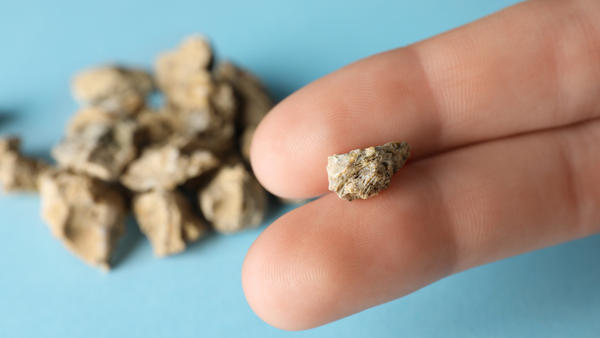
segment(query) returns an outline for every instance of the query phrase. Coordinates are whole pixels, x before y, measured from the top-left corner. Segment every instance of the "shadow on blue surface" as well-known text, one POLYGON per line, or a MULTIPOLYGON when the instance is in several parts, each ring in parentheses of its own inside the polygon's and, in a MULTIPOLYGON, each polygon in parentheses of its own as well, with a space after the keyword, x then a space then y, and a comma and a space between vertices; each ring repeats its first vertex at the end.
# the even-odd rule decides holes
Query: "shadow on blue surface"
POLYGON ((481 337, 565 337, 569 336, 596 337, 600 330, 600 254, 600 235, 511 258, 476 268, 447 278, 402 299, 369 311, 378 312, 386 308, 404 317, 402 323, 410 322, 412 318, 422 324, 430 323, 434 326, 424 326, 419 330, 427 336, 435 335, 443 326, 447 337, 481 337), (437 311, 428 311, 434 306, 437 311))
POLYGON ((139 242, 143 240, 144 237, 139 228, 139 226, 133 215, 129 215, 126 221, 125 226, 125 233, 118 243, 114 253, 111 259, 111 267, 114 269, 118 269, 132 252, 134 251, 139 242))
POLYGON ((11 110, 6 110, 0 109, 0 131, 2 131, 4 127, 8 126, 11 123, 17 118, 18 114, 15 112, 11 110))

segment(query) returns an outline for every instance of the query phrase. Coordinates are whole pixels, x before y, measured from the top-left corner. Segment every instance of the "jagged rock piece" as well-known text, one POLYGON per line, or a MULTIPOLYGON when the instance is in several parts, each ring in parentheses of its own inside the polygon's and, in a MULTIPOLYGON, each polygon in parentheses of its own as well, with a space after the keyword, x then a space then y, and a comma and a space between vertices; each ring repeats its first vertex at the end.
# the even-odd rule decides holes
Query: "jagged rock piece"
POLYGON ((209 72, 204 70, 200 70, 193 74, 188 76, 185 81, 172 86, 163 88, 169 103, 174 106, 181 109, 196 110, 208 109, 210 105, 210 97, 213 91, 214 83, 213 83, 209 72))
POLYGON ((411 146, 405 142, 389 142, 382 146, 373 147, 353 150, 346 154, 334 155, 328 157, 327 171, 329 176, 329 190, 335 192, 341 198, 350 201, 357 199, 367 199, 377 195, 389 186, 392 177, 404 164, 410 156, 410 152, 411 146))
POLYGON ((75 113, 66 126, 66 136, 72 136, 80 134, 89 126, 95 124, 100 124, 109 126, 113 125, 122 119, 119 115, 109 114, 104 110, 98 107, 86 107, 75 113))
POLYGON ((213 82, 210 73, 208 69, 212 60, 212 51, 209 43, 203 36, 195 35, 185 39, 176 50, 166 52, 159 56, 155 64, 156 72, 157 84, 165 93, 169 102, 178 108, 197 109, 202 109, 208 107, 210 95, 213 89, 213 82))
POLYGON ((38 175, 49 167, 47 164, 41 161, 26 158, 16 153, 10 153, 0 157, 0 182, 5 192, 35 192, 38 190, 37 183, 38 175))
POLYGON ((242 113, 242 123, 244 127, 251 126, 256 126, 268 112, 272 109, 274 105, 267 92, 263 84, 249 72, 238 68, 229 62, 225 62, 218 65, 215 71, 215 77, 218 82, 225 82, 231 84, 235 91, 238 92, 242 99, 241 107, 242 113))
POLYGON ((0 138, 0 182, 5 192, 34 192, 38 190, 37 183, 38 175, 49 167, 45 162, 24 157, 20 153, 20 139, 16 137, 7 137, 5 138, 0 138))
POLYGON ((201 35, 193 35, 184 39, 179 46, 175 50, 171 50, 163 53, 158 57, 155 63, 157 84, 161 89, 171 87, 187 79, 190 75, 200 70, 208 70, 212 61, 213 55, 211 47, 207 39, 201 35))
POLYGON ((69 133, 64 140, 52 149, 52 154, 61 168, 66 168, 108 181, 117 181, 123 170, 137 155, 137 145, 140 135, 140 126, 134 119, 122 119, 111 124, 97 123, 91 123, 86 125, 78 132, 69 133))
POLYGON ((139 110, 144 104, 145 98, 153 89, 153 83, 150 75, 141 70, 110 66, 101 66, 84 70, 74 76, 72 87, 73 96, 84 104, 99 107, 109 113, 122 114, 133 114, 139 110))
POLYGON ((171 191, 189 179, 196 177, 207 171, 216 168, 219 164, 219 160, 211 151, 195 147, 193 142, 175 140, 170 143, 157 147, 147 148, 138 159, 131 163, 126 171, 121 178, 122 184, 131 190, 141 192, 152 190, 166 190, 171 191))
POLYGON ((194 109, 177 108, 173 107, 164 109, 166 110, 163 111, 171 117, 172 124, 176 133, 182 135, 196 136, 197 135, 208 132, 209 130, 214 129, 217 123, 214 111, 208 106, 194 109))
POLYGON ((152 191, 135 196, 133 203, 133 209, 141 230, 149 239, 153 247, 154 253, 156 257, 161 257, 178 253, 186 249, 186 243, 192 242, 200 238, 206 231, 206 226, 192 211, 191 206, 187 200, 177 191, 152 191))
POLYGON ((238 103, 235 96, 234 90, 230 83, 222 82, 215 86, 215 88, 211 96, 211 101, 217 115, 221 117, 225 121, 231 123, 235 121, 238 108, 238 103))
POLYGON ((176 122, 173 116, 162 111, 157 112, 145 109, 137 115, 137 120, 145 134, 147 141, 152 144, 161 143, 166 141, 175 135, 175 126, 176 122))
POLYGON ((99 180, 87 176, 59 170, 48 170, 40 175, 39 183, 42 205, 42 217, 48 224, 53 235, 62 240, 65 246, 86 263, 106 269, 110 269, 110 258, 118 238, 124 233, 124 220, 126 212, 125 202, 118 190, 99 180))
POLYGON ((249 172, 242 163, 232 165, 224 166, 207 186, 200 191, 199 196, 199 201, 202 212, 206 219, 211 222, 216 231, 223 233, 231 233, 238 232, 247 228, 258 226, 262 221, 265 213, 266 205, 266 193, 264 189, 258 182, 252 173, 249 172))

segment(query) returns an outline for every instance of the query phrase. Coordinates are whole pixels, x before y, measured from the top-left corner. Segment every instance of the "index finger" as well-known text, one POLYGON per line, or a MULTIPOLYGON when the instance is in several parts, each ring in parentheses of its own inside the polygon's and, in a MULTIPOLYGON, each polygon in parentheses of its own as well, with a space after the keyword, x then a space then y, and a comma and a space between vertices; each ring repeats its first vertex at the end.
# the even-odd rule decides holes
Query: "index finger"
POLYGON ((252 146, 252 164, 258 180, 272 193, 286 198, 308 198, 327 192, 326 162, 329 155, 386 143, 390 141, 406 141, 413 145, 413 158, 423 158, 446 150, 492 139, 569 124, 599 116, 600 64, 600 2, 592 0, 566 1, 545 0, 525 2, 466 26, 411 46, 390 51, 361 60, 318 80, 295 93, 274 108, 257 129, 252 146))

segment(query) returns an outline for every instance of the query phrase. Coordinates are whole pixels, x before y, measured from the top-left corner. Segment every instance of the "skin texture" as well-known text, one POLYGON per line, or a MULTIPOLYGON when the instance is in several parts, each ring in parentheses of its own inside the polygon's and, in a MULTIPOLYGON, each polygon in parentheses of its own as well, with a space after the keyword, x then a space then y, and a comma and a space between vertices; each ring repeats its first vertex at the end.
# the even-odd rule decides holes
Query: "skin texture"
POLYGON ((393 178, 391 186, 376 198, 347 202, 330 193, 281 217, 265 230, 249 250, 242 271, 243 288, 250 306, 267 323, 285 330, 301 330, 319 326, 406 295, 448 275, 490 262, 600 232, 600 28, 600 2, 593 0, 541 0, 522 3, 466 26, 416 44, 363 59, 322 78, 296 92, 273 109, 256 130, 250 158, 258 180, 274 194, 288 198, 305 198, 327 194, 327 175, 325 169, 329 155, 397 140, 408 141, 413 147, 411 161, 393 178))

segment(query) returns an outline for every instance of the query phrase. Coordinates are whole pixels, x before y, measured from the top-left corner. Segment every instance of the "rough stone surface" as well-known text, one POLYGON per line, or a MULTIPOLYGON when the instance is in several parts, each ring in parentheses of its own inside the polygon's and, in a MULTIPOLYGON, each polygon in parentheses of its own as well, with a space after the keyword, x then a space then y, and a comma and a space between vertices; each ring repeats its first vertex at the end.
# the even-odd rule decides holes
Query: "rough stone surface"
POLYGON ((267 92, 263 84, 255 77, 250 73, 236 67, 231 63, 225 62, 218 65, 215 71, 215 77, 217 81, 229 83, 233 88, 242 97, 242 103, 241 122, 244 127, 251 126, 256 126, 268 112, 272 109, 274 105, 267 92))
POLYGON ((140 128, 138 123, 131 119, 124 119, 112 124, 92 123, 84 126, 80 132, 68 134, 64 140, 52 149, 52 155, 61 168, 66 168, 108 181, 118 181, 119 177, 127 165, 137 157, 137 146, 140 128))
POLYGON ((212 50, 207 40, 203 36, 196 35, 186 38, 176 50, 166 52, 159 56, 155 64, 157 83, 160 88, 165 94, 171 104, 179 108, 196 109, 202 109, 208 107, 211 93, 213 89, 213 83, 209 69, 212 58, 212 50))
POLYGON ((155 111, 144 109, 138 114, 136 118, 141 127, 145 137, 145 140, 150 144, 156 144, 165 142, 175 135, 174 117, 162 111, 155 111))
POLYGON ((196 177, 207 171, 215 168, 220 164, 219 160, 211 151, 190 146, 190 143, 182 141, 180 142, 174 141, 159 147, 147 148, 140 157, 131 164, 121 178, 122 184, 131 190, 141 192, 152 190, 166 190, 171 191, 189 179, 196 177))
POLYGON ((405 142, 389 142, 382 146, 373 147, 353 150, 346 154, 329 156, 328 161, 327 170, 329 177, 329 190, 334 192, 341 198, 350 201, 357 199, 367 199, 377 195, 390 185, 392 176, 401 168, 410 156, 410 145, 405 142))
POLYGON ((0 182, 5 192, 34 192, 38 190, 37 183, 38 175, 43 171, 47 169, 48 165, 42 161, 26 158, 19 153, 20 141, 17 137, 7 137, 5 138, 0 138, 0 182))
MULTIPOLYGON (((158 85, 165 95, 167 104, 163 111, 164 115, 168 116, 170 124, 175 134, 214 140, 214 143, 233 145, 235 141, 236 125, 236 115, 238 108, 237 98, 232 87, 228 82, 216 83, 209 69, 212 59, 212 51, 207 40, 201 36, 193 36, 183 41, 177 49, 164 53, 156 61, 156 73, 158 85)), ((224 148, 220 146, 210 148, 224 148)))
POLYGON ((53 235, 62 240, 66 247, 88 264, 106 269, 110 269, 110 258, 117 240, 124 233, 124 219, 126 212, 125 202, 118 190, 99 180, 86 176, 58 170, 48 170, 40 175, 39 183, 42 205, 42 217, 49 225, 53 235))
POLYGON ((73 80, 72 87, 73 97, 87 105, 99 107, 109 113, 122 114, 133 114, 144 105, 145 97, 153 90, 153 83, 150 75, 143 71, 135 69, 130 69, 112 66, 102 66, 82 71, 75 76, 73 80))
POLYGON ((242 163, 232 165, 228 165, 221 168, 215 178, 204 188, 200 190, 199 197, 199 201, 202 212, 206 219, 211 222, 216 231, 223 233, 231 233, 240 231, 248 228, 257 226, 262 222, 266 207, 266 192, 253 175, 245 167, 242 163))
POLYGON ((192 212, 190 204, 179 192, 175 191, 170 192, 166 191, 151 191, 151 192, 140 194, 135 197, 133 201, 133 209, 141 230, 148 238, 152 244, 155 256, 161 257, 178 253, 186 249, 186 243, 192 242, 200 238, 206 231, 206 225, 192 212))
POLYGON ((123 119, 117 115, 108 113, 103 109, 96 107, 84 107, 84 108, 75 113, 66 125, 66 133, 67 137, 79 135, 84 132, 87 127, 91 125, 101 125, 112 126, 123 119))

